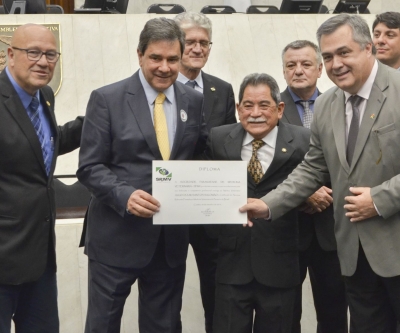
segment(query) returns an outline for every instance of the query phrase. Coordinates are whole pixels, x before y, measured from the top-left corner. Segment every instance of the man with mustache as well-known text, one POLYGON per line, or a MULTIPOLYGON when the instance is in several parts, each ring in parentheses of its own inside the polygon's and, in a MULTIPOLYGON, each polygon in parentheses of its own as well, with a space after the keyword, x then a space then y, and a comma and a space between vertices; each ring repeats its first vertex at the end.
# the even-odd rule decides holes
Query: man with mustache
MULTIPOLYGON (((211 20, 201 13, 187 12, 176 15, 175 20, 184 32, 186 37, 185 44, 185 50, 182 56, 180 70, 177 80, 189 86, 203 94, 204 98, 204 104, 203 111, 208 130, 214 127, 237 122, 235 114, 235 100, 232 85, 212 75, 206 73, 201 69, 205 66, 211 51, 212 25, 211 20)), ((189 241, 193 249, 195 256, 199 273, 200 283, 200 289, 205 319, 205 329, 207 333, 213 333, 212 327, 215 299, 215 274, 218 251, 217 246, 217 240, 210 237, 206 231, 205 226, 199 225, 189 225, 189 241)))
POLYGON ((317 30, 317 37, 327 74, 336 86, 327 91, 316 100, 314 117, 311 127, 310 149, 304 160, 277 189, 260 199, 252 199, 240 210, 252 218, 272 218, 272 222, 303 201, 308 196, 326 182, 330 180, 332 184, 336 237, 341 270, 345 283, 350 312, 350 329, 357 333, 380 332, 391 333, 396 331, 396 323, 400 318, 400 161, 398 157, 400 137, 400 114, 397 109, 400 104, 400 77, 398 72, 378 62, 375 56, 375 50, 366 20, 357 15, 340 14, 325 21, 317 30))
MULTIPOLYGON (((213 333, 291 333, 293 309, 296 288, 300 283, 298 255, 298 231, 297 208, 292 210, 272 223, 267 224, 264 220, 254 221, 254 228, 244 228, 240 225, 217 225, 213 230, 218 238, 219 251, 216 278, 216 298, 213 333)), ((240 87, 237 107, 240 123, 212 128, 207 145, 206 158, 214 160, 241 160, 248 161, 248 198, 258 198, 264 196, 284 180, 303 158, 308 149, 310 131, 305 128, 280 122, 285 104, 281 102, 279 88, 275 80, 267 74, 255 73, 245 77, 240 87)))
MULTIPOLYGON (((333 208, 331 204, 327 209, 321 212, 317 212, 308 206, 302 207, 303 212, 299 214, 299 254, 301 281, 304 282, 308 270, 312 288, 317 321, 317 333, 347 333, 347 305, 344 284, 341 277, 340 267, 336 249, 336 242, 334 232, 334 225, 333 208)), ((317 81, 323 71, 322 58, 318 46, 307 40, 297 40, 288 44, 282 51, 283 73, 288 86, 281 94, 282 101, 286 104, 281 121, 310 128, 313 117, 315 100, 321 94, 317 87, 317 81)), ((302 332, 300 323, 302 311, 302 286, 300 285, 297 290, 292 333, 302 332)), ((331 186, 329 182, 323 186, 313 195, 307 201, 310 205, 321 200, 331 201, 331 186)))
POLYGON ((386 65, 395 69, 400 70, 400 13, 396 12, 385 12, 377 15, 372 27, 373 38, 373 42, 377 51, 376 58, 386 65))
POLYGON ((8 57, 8 65, 0 75, 0 240, 0 332, 7 333, 11 331, 11 322, 14 321, 16 333, 40 332, 47 333, 59 333, 55 245, 55 201, 53 185, 53 177, 57 156, 71 151, 79 147, 82 127, 83 116, 62 126, 57 126, 54 111, 54 93, 47 84, 51 81, 60 54, 57 50, 55 37, 45 26, 33 24, 26 24, 17 28, 12 37, 10 46, 7 51, 8 57))
POLYGON ((89 299, 85 333, 119 332, 124 305, 133 284, 138 280, 139 298, 139 331, 155 333, 181 333, 180 318, 189 234, 187 226, 152 225, 152 216, 162 209, 162 203, 152 196, 152 160, 187 160, 204 151, 207 132, 202 113, 203 96, 193 89, 175 81, 178 76, 180 61, 184 48, 184 34, 172 19, 156 18, 148 21, 140 35, 137 51, 140 69, 131 77, 92 92, 88 105, 81 146, 78 178, 93 194, 88 210, 85 252, 89 258, 89 299))

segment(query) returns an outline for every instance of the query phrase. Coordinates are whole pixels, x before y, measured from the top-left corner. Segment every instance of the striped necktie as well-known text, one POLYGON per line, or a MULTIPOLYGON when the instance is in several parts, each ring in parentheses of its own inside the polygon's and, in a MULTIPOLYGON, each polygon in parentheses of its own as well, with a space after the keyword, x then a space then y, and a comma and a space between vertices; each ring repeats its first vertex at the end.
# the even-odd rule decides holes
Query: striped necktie
POLYGON ((310 128, 313 117, 313 113, 311 109, 310 108, 310 104, 314 101, 304 101, 302 100, 298 102, 303 106, 304 111, 303 118, 303 126, 307 128, 310 128))
POLYGON ((32 100, 27 109, 29 117, 35 130, 39 140, 41 147, 45 166, 47 175, 49 175, 51 166, 49 159, 50 153, 48 150, 49 146, 45 144, 45 137, 39 113, 39 101, 35 95, 32 100))

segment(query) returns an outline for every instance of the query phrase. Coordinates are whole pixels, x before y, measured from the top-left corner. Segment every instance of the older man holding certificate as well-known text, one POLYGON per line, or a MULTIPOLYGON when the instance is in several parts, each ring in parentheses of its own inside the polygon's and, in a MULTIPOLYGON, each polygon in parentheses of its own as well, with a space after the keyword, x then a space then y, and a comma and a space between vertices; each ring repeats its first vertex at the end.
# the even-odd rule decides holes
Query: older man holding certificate
MULTIPOLYGON (((214 333, 229 333, 290 332, 295 294, 295 288, 300 282, 299 275, 297 210, 293 209, 272 223, 254 220, 254 228, 245 228, 239 225, 223 225, 214 227, 218 234, 219 253, 217 271, 216 301, 214 319, 214 333)), ((283 114, 284 104, 280 99, 279 87, 274 79, 266 74, 251 74, 244 78, 240 88, 237 107, 240 123, 213 128, 208 139, 207 158, 214 160, 242 160, 248 162, 248 198, 259 198, 268 193, 284 180, 287 176, 302 160, 308 149, 310 134, 309 129, 279 122, 283 114)), ((322 208, 329 206, 331 202, 325 202, 322 208)))

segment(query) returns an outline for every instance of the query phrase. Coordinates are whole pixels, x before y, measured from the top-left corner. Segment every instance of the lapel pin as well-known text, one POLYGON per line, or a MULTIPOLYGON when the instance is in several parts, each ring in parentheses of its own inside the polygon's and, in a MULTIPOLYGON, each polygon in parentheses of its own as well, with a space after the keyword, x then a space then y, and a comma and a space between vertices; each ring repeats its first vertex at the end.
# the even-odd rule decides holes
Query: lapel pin
POLYGON ((180 109, 180 114, 182 122, 186 122, 188 118, 187 113, 182 109, 181 111, 180 109))
POLYGON ((373 119, 375 118, 375 114, 371 114, 370 118, 373 119))
POLYGON ((50 106, 51 105, 49 101, 46 101, 47 106, 50 106))
POLYGON ((210 87, 211 91, 214 91, 212 92, 216 91, 215 87, 211 87, 211 89, 210 87))
POLYGON ((287 151, 287 149, 286 148, 282 148, 282 152, 286 153, 287 151))

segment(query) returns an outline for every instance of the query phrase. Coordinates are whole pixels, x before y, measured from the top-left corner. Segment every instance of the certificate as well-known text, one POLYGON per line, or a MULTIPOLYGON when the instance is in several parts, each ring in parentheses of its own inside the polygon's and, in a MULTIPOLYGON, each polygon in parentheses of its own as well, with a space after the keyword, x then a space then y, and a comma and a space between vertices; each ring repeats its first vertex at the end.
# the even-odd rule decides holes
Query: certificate
POLYGON ((239 208, 247 203, 247 163, 243 161, 161 161, 155 160, 152 165, 152 195, 161 203, 160 210, 153 217, 153 224, 247 224, 247 213, 239 213, 239 208))

